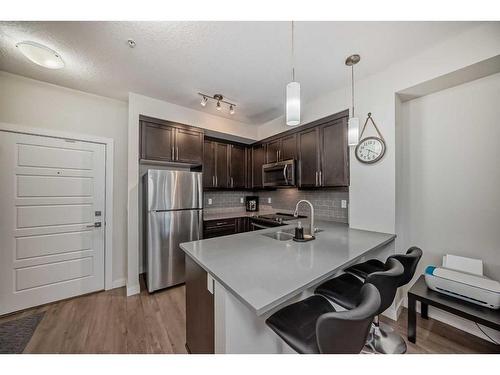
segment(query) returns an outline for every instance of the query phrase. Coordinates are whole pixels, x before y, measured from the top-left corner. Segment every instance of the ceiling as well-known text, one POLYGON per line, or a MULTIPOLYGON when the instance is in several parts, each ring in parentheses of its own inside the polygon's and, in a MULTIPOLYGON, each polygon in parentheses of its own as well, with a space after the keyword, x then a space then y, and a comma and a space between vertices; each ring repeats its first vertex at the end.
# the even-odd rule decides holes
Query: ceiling
MULTIPOLYGON (((259 124, 281 116, 284 110, 284 90, 291 77, 291 22, 0 22, 0 69, 51 83, 127 101, 129 91, 153 97, 198 110, 252 124, 259 124), (15 42, 30 40, 44 44, 60 53, 66 65, 63 70, 51 70, 36 66, 23 57, 15 47, 15 42), (216 111, 214 105, 200 106, 199 91, 210 94, 221 93, 229 100, 237 104, 236 113, 232 116, 226 111, 216 111), (136 40, 136 47, 132 49, 126 44, 129 38, 136 40)), ((295 22, 295 64, 296 78, 301 84, 302 99, 305 103, 327 92, 346 85, 350 76, 344 63, 345 57, 358 52, 362 58, 356 69, 356 79, 372 74, 399 60, 405 59, 467 29, 479 25, 474 22, 295 22)))

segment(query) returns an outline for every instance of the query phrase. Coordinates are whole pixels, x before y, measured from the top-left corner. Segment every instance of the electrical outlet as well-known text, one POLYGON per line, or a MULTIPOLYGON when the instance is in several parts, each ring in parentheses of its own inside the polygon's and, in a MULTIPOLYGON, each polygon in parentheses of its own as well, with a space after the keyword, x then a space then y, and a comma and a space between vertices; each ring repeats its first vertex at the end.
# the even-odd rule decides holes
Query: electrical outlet
POLYGON ((341 208, 347 208, 347 201, 345 200, 341 200, 341 208))
POLYGON ((272 201, 271 197, 268 197, 268 204, 271 204, 272 202, 272 201))
POLYGON ((242 197, 240 197, 240 203, 243 204, 244 202, 244 198, 242 197))
POLYGON ((208 205, 212 205, 212 198, 208 198, 208 205))

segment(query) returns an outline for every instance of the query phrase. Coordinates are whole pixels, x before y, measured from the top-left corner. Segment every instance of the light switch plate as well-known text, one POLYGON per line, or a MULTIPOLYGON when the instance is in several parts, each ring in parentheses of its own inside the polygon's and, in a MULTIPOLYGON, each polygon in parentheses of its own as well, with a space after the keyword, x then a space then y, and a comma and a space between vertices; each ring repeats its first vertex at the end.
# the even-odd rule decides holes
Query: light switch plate
POLYGON ((345 200, 341 200, 341 208, 347 208, 347 201, 345 200))
POLYGON ((242 197, 240 197, 240 203, 243 204, 244 202, 244 198, 242 197))
POLYGON ((271 204, 272 202, 272 201, 271 197, 268 197, 268 204, 271 204))
POLYGON ((210 198, 208 198, 208 204, 211 205, 212 205, 212 199, 210 198))

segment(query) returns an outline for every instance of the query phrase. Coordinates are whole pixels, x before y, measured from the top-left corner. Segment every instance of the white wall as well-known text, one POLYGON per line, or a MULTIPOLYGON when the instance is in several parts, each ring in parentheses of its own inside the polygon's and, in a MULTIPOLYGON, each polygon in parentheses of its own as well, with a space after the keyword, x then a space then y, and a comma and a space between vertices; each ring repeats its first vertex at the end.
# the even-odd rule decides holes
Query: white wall
POLYGON ((140 187, 139 168, 139 114, 199 127, 214 131, 230 134, 239 137, 250 139, 257 139, 257 126, 243 123, 211 115, 205 112, 191 109, 160 100, 129 92, 128 132, 129 136, 128 149, 128 266, 127 294, 131 295, 139 292, 139 281, 138 277, 141 264, 139 246, 140 237, 139 232, 140 223, 139 200, 140 187))
MULTIPOLYGON (((500 183, 499 150, 500 128, 499 124, 500 110, 500 73, 403 103, 401 107, 401 120, 398 132, 400 155, 397 178, 398 194, 398 231, 400 245, 404 248, 414 245, 421 247, 425 252, 416 272, 422 273, 426 265, 441 265, 442 255, 449 253, 483 260, 485 275, 500 281, 500 183)), ((461 323, 470 330, 475 329, 472 324, 461 323)), ((476 328, 476 333, 483 337, 476 328)))
MULTIPOLYGON (((469 30, 441 43, 426 51, 407 60, 398 62, 388 67, 384 71, 356 82, 356 113, 363 125, 367 113, 371 112, 386 141, 387 153, 381 161, 374 165, 364 165, 356 161, 353 148, 351 154, 350 174, 351 178, 350 191, 349 221, 351 227, 378 231, 395 233, 395 155, 396 93, 407 88, 500 54, 500 23, 488 23, 469 30)), ((346 109, 350 106, 349 71, 346 67, 346 88, 334 91, 302 106, 302 122, 306 123, 346 109)), ((267 137, 287 129, 282 117, 259 126, 258 134, 259 139, 267 137)), ((361 61, 356 68, 358 72, 362 71, 364 58, 370 58, 363 55, 361 61)), ((301 90, 307 90, 306 86, 301 90)))
POLYGON ((114 225, 112 278, 114 285, 123 285, 126 277, 126 213, 127 191, 126 187, 127 175, 127 103, 90 94, 30 79, 0 71, 0 121, 8 123, 109 138, 114 139, 114 198, 113 221, 114 225))

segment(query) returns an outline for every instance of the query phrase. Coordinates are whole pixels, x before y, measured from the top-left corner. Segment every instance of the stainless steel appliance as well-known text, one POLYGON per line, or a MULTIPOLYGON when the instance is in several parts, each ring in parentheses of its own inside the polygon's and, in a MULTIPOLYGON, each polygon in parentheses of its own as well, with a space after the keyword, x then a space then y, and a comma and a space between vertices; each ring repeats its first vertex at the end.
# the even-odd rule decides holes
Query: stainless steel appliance
POLYGON ((295 219, 306 218, 306 216, 299 215, 296 217, 292 214, 283 213, 279 213, 274 214, 270 214, 262 215, 251 217, 250 221, 251 231, 257 230, 264 229, 286 225, 283 221, 297 220, 295 219))
POLYGON ((264 164, 262 168, 263 182, 263 187, 280 187, 295 186, 295 159, 290 159, 274 163, 264 164))
POLYGON ((179 243, 200 240, 202 232, 202 208, 203 204, 202 187, 202 173, 183 171, 157 170, 149 170, 144 177, 144 188, 146 213, 144 237, 146 241, 147 257, 147 270, 146 281, 149 292, 168 287, 185 282, 185 255, 179 247, 179 243))
POLYGON ((259 197, 257 196, 247 196, 245 197, 246 205, 246 211, 250 212, 254 212, 258 211, 259 207, 259 197))

